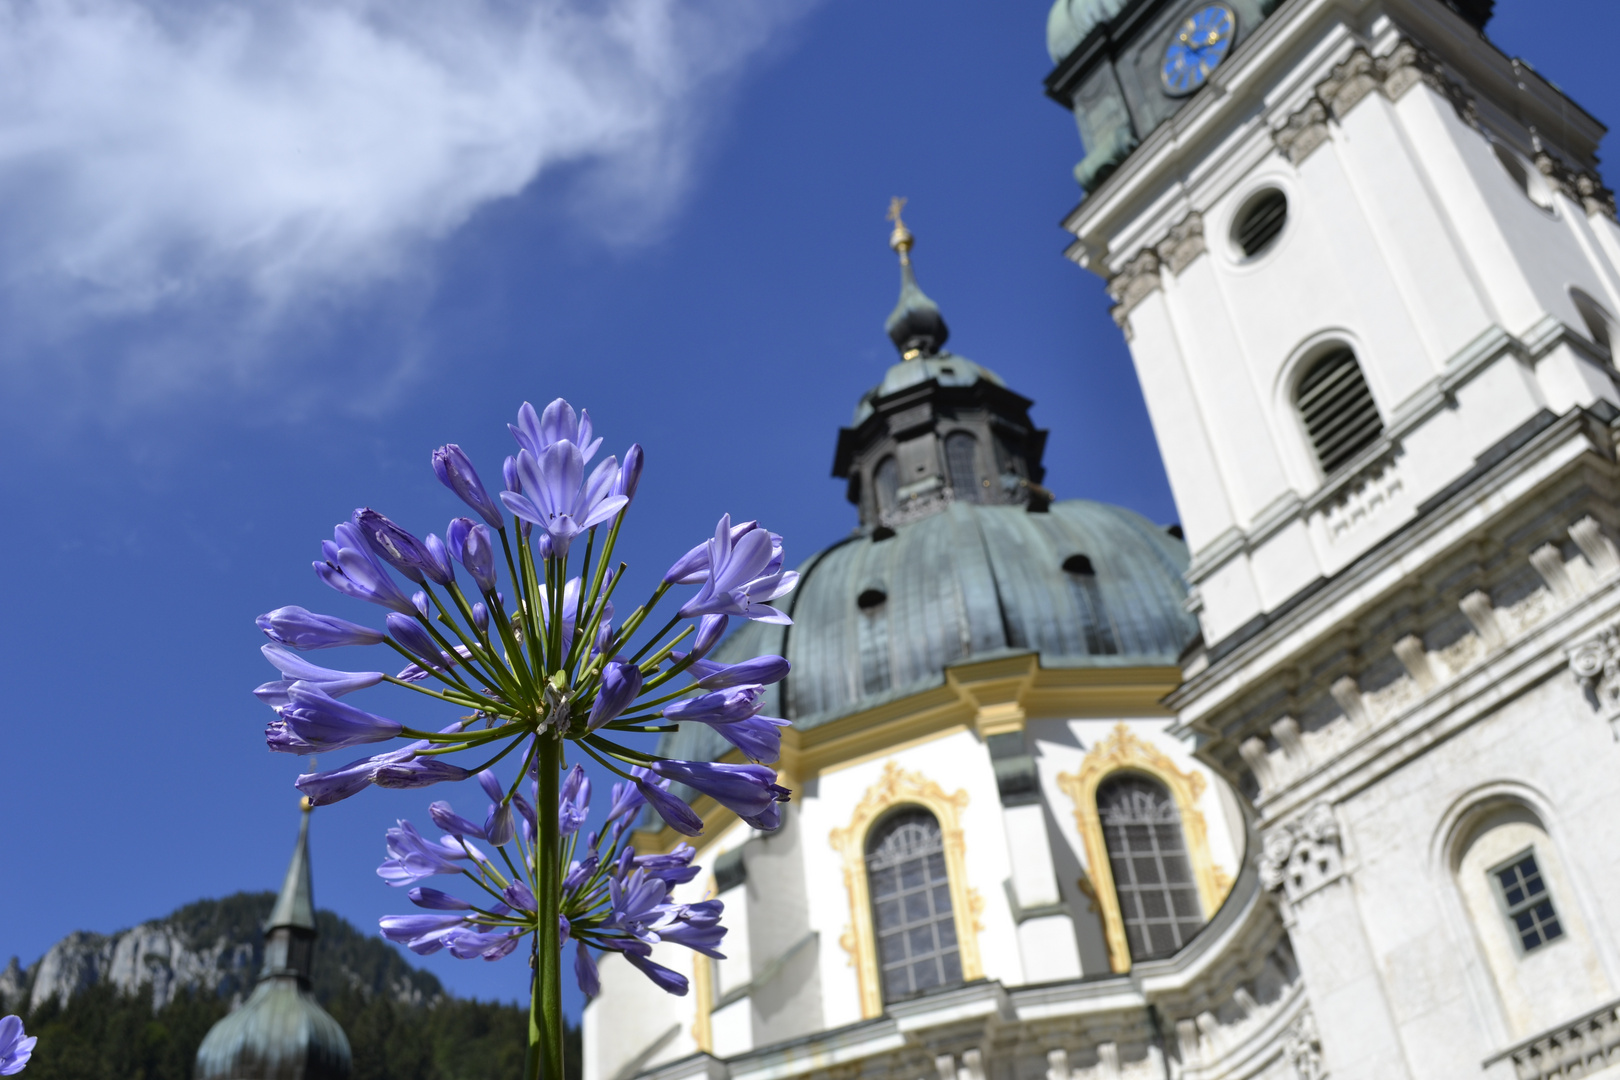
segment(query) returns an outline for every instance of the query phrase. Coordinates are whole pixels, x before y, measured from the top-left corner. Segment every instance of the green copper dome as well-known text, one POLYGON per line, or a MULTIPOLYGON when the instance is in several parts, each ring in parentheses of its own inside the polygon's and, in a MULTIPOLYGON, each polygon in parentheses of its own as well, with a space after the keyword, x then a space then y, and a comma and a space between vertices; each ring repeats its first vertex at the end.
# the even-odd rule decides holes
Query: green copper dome
POLYGON ((278 899, 267 924, 264 968, 254 992, 241 1007, 214 1025, 199 1047, 194 1072, 195 1080, 347 1080, 351 1071, 351 1050, 343 1029, 315 1000, 309 984, 310 964, 316 935, 308 845, 309 809, 304 810, 298 841, 278 899))
POLYGON ((1047 25, 1047 48, 1053 63, 1059 63, 1073 51, 1093 29, 1110 21, 1128 4, 1130 0, 1055 0, 1050 10, 1047 25))
MULTIPOLYGON (((763 713, 789 719, 803 731, 862 709, 941 686, 952 665, 1023 653, 1037 653, 1044 667, 1172 666, 1198 629, 1184 608, 1187 553, 1183 542, 1132 510, 1092 501, 1066 499, 1039 513, 1020 506, 953 503, 948 510, 897 528, 887 540, 858 534, 805 560, 798 588, 786 599, 793 626, 749 623, 717 648, 714 659, 734 662, 763 652, 784 655, 793 667, 786 681, 767 688, 763 713)), ((687 724, 666 738, 661 753, 684 758, 718 758, 730 745, 704 725, 687 724)))

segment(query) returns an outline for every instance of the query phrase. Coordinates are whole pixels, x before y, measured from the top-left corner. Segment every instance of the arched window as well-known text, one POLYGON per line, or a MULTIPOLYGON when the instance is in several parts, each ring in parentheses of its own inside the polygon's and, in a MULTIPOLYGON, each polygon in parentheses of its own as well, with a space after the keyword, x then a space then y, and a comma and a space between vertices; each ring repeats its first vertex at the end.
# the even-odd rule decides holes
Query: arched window
POLYGON ((929 811, 915 806, 901 809, 879 822, 868 835, 866 861, 884 1003, 901 1000, 933 988, 959 983, 963 979, 941 830, 937 819, 929 811))
POLYGON ((899 473, 897 459, 891 454, 880 461, 874 471, 874 488, 880 512, 893 510, 897 501, 897 494, 899 482, 899 473))
POLYGON ((1575 884, 1536 811, 1515 800, 1502 800, 1481 807, 1463 820, 1451 857, 1456 886, 1473 927, 1473 936, 1495 989, 1510 1038, 1524 1038, 1588 1009, 1592 1000, 1611 1000, 1616 992, 1601 969, 1590 961, 1597 951, 1575 900, 1575 884))
POLYGON ((948 435, 945 440, 946 459, 950 481, 956 500, 975 503, 982 501, 976 458, 977 452, 977 440, 970 432, 958 431, 948 435))
POLYGON ((1097 789, 1098 811, 1131 958, 1137 961, 1171 955, 1187 943, 1203 925, 1202 907, 1183 838, 1180 819, 1174 800, 1163 785, 1138 773, 1123 773, 1107 778, 1097 789))
POLYGON ((1352 350, 1339 346, 1315 361, 1300 381, 1296 395, 1296 403, 1323 472, 1329 475, 1351 460, 1359 452, 1377 440, 1384 430, 1378 411, 1352 350))

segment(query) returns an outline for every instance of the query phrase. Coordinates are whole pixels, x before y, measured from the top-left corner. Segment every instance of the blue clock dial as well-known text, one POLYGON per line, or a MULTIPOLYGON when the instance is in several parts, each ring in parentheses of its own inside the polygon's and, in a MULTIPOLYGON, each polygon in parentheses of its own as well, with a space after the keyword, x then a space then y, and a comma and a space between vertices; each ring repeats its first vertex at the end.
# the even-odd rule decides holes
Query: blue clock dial
POLYGON ((1197 10, 1184 21, 1167 48, 1161 70, 1162 79, 1168 91, 1174 94, 1190 93, 1203 85, 1209 74, 1225 57, 1230 50, 1235 29, 1235 17, 1229 8, 1220 4, 1213 4, 1197 10))

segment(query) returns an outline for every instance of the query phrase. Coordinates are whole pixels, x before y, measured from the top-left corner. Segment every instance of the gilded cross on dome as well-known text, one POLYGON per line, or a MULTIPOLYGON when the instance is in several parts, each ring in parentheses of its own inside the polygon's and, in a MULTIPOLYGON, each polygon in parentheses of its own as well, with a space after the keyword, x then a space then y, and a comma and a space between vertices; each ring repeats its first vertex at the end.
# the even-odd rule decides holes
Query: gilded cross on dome
POLYGON ((899 254, 902 264, 909 263, 908 253, 913 245, 913 235, 904 224, 901 215, 907 201, 905 197, 896 196, 891 198, 890 206, 886 217, 894 226, 888 245, 899 254))

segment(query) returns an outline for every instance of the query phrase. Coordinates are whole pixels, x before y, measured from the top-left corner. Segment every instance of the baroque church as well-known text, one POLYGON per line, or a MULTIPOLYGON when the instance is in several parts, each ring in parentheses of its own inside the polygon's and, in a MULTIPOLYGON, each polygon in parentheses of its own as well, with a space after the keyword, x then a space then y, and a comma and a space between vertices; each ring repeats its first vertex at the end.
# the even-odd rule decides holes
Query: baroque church
MULTIPOLYGON (((900 358, 858 403, 833 457, 861 523, 852 535, 803 563, 789 628, 751 623, 721 650, 781 653, 793 663, 765 711, 791 720, 778 766, 795 795, 777 832, 760 833, 695 793, 704 876, 676 894, 726 902, 726 960, 660 946, 654 958, 691 976, 691 994, 671 998, 611 955, 584 1020, 585 1080, 1352 1080, 1620 1078, 1620 850, 1597 823, 1620 820, 1620 393, 1612 350, 1620 333, 1620 226, 1594 154, 1605 128, 1553 85, 1485 39, 1492 0, 1055 0, 1048 21, 1048 96, 1075 115, 1083 148, 1068 258, 1104 279, 1133 358, 1183 525, 1166 529, 1120 507, 1055 498, 1042 486, 1044 437, 1023 398, 987 368, 948 351, 945 318, 916 282, 910 233, 894 214, 902 293, 887 326, 900 358)), ((671 756, 724 758, 729 748, 703 728, 665 736, 671 756)), ((666 850, 682 839, 667 829, 641 832, 637 847, 666 850)))

